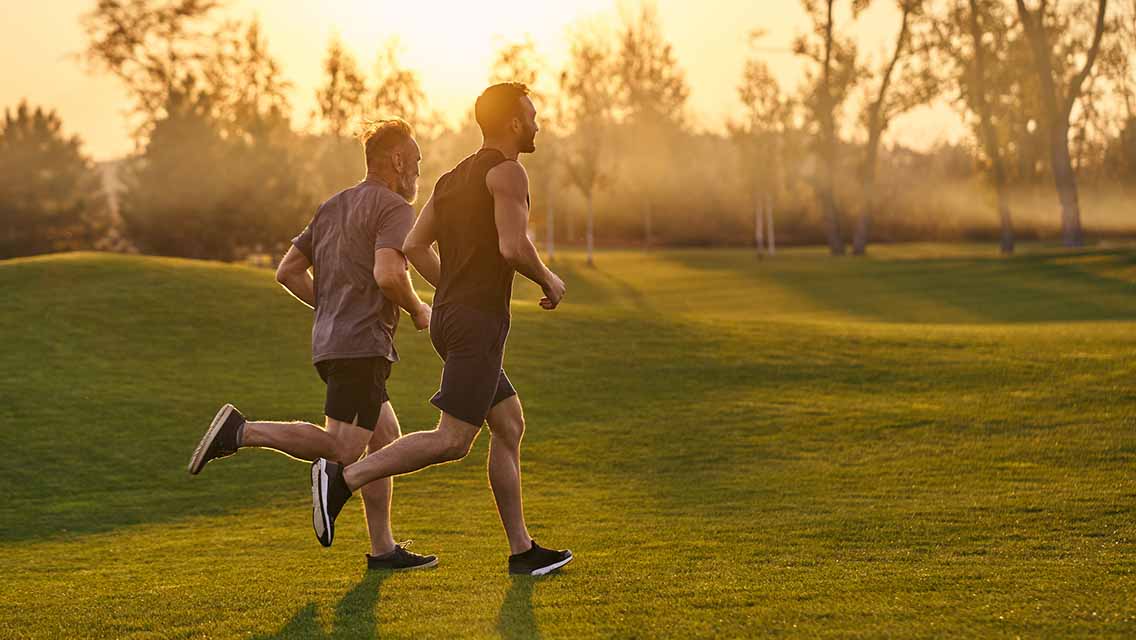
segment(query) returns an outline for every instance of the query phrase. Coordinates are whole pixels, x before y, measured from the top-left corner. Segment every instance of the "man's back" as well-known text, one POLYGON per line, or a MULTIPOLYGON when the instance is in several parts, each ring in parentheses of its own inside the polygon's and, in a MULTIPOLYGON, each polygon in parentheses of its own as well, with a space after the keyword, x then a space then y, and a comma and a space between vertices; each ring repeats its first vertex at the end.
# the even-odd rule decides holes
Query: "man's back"
POLYGON ((494 201, 486 184, 486 176, 492 168, 507 160, 497 149, 482 149, 461 162, 438 181, 434 194, 434 208, 437 219, 437 234, 441 271, 434 303, 436 307, 452 303, 463 304, 498 315, 508 315, 514 271, 500 253, 494 210, 494 201))
POLYGON ((374 279, 375 251, 382 248, 401 250, 402 241, 415 220, 413 210, 406 200, 376 181, 367 180, 338 193, 321 205, 311 224, 292 242, 313 264, 316 300, 312 338, 314 362, 331 359, 380 356, 397 362, 393 339, 399 316, 398 306, 384 296, 374 279))

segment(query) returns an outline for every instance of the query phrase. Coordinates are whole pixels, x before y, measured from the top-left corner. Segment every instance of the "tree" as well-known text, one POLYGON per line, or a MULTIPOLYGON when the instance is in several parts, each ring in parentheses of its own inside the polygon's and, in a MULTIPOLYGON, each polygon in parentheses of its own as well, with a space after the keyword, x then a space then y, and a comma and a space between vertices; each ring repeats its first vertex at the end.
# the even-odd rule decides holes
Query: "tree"
MULTIPOLYGON (((835 197, 835 182, 839 148, 838 113, 856 81, 856 49, 853 42, 836 34, 834 11, 837 0, 800 0, 813 26, 811 33, 799 36, 794 43, 794 52, 810 60, 820 68, 807 73, 806 80, 809 93, 807 102, 817 128, 815 144, 820 160, 814 186, 819 202, 831 255, 844 255, 845 247, 841 234, 835 197)), ((857 16, 868 4, 868 0, 852 0, 853 17, 857 16)))
POLYGON ((936 83, 926 67, 919 68, 918 49, 922 44, 914 40, 916 23, 923 15, 923 0, 894 0, 900 14, 900 24, 892 52, 881 68, 871 75, 878 78, 878 84, 866 100, 863 121, 867 134, 863 163, 859 174, 864 192, 864 201, 853 235, 853 255, 862 255, 866 252, 872 215, 878 207, 877 165, 881 140, 891 122, 895 117, 931 100, 937 92, 936 83))
POLYGON ((1033 118, 1032 102, 1036 91, 1017 71, 1016 58, 1020 53, 1020 26, 1012 14, 1007 12, 1001 0, 955 0, 944 13, 931 19, 937 28, 935 48, 927 52, 928 65, 939 68, 946 82, 948 77, 956 89, 961 110, 971 116, 986 175, 994 189, 1000 229, 1000 250, 1003 255, 1012 255, 1015 245, 1015 236, 1009 199, 1009 178, 1008 159, 1016 153, 1019 178, 1027 175, 1026 165, 1032 165, 1029 123, 1033 118))
MULTIPOLYGON (((730 135, 739 147, 742 171, 745 175, 754 215, 754 238, 757 255, 761 256, 767 242, 772 254, 773 208, 776 194, 785 169, 782 159, 782 145, 785 132, 790 125, 792 108, 767 64, 755 58, 746 61, 741 82, 738 87, 738 94, 746 113, 745 119, 728 127, 730 135)), ((763 34, 755 33, 754 39, 763 34)))
POLYGON ((376 63, 374 88, 370 95, 370 104, 376 116, 380 118, 397 117, 403 118, 416 127, 428 127, 430 118, 427 112, 427 100, 417 73, 401 64, 400 56, 400 42, 395 38, 388 40, 376 63))
POLYGON ((1041 0, 1037 10, 1030 10, 1023 0, 1015 0, 1019 15, 1033 54, 1034 68, 1040 83, 1041 99, 1045 114, 1044 126, 1049 138, 1051 167, 1062 210, 1062 231, 1064 245, 1071 247, 1081 246, 1083 241, 1078 190, 1069 147, 1069 134, 1071 113, 1092 70, 1099 52, 1106 23, 1107 0, 1099 0, 1090 44, 1083 54, 1083 62, 1078 70, 1068 62, 1080 56, 1075 30, 1063 29, 1058 33, 1052 24, 1061 17, 1057 6, 1047 6, 1046 0, 1041 0))
POLYGON ((81 143, 78 137, 66 137, 62 132, 62 122, 56 112, 37 107, 33 109, 23 100, 13 112, 6 108, 0 131, 0 217, 5 221, 0 233, 0 257, 31 255, 46 252, 90 247, 107 226, 107 205, 100 178, 80 149, 81 143))
POLYGON ((527 38, 518 42, 507 42, 497 49, 490 70, 489 80, 491 84, 503 82, 521 82, 527 85, 534 95, 540 96, 543 92, 538 90, 537 86, 541 79, 541 70, 544 65, 531 38, 527 38))
POLYGON ((124 178, 127 188, 122 200, 121 212, 127 236, 141 250, 166 255, 229 260, 238 259, 250 252, 280 251, 302 223, 310 207, 289 118, 290 107, 284 92, 289 85, 281 76, 279 63, 271 56, 257 21, 245 25, 230 22, 203 65, 199 76, 189 76, 172 90, 160 110, 164 115, 153 124, 142 153, 128 163, 124 178))
POLYGON ((1005 256, 1014 252, 1014 234, 1006 187, 1006 178, 1001 156, 1001 151, 988 99, 987 78, 986 44, 983 40, 983 30, 977 0, 969 0, 969 18, 968 22, 973 50, 973 67, 971 73, 971 83, 972 101, 978 114, 982 143, 991 166, 991 176, 995 185, 1001 232, 1000 250, 1005 256))
POLYGON ((123 178, 126 185, 120 209, 127 238, 144 253, 230 260, 238 258, 238 245, 233 233, 239 222, 231 216, 225 205, 229 189, 225 168, 229 150, 213 114, 214 106, 208 95, 197 87, 190 78, 170 93, 166 104, 162 106, 163 117, 154 124, 142 154, 132 160, 123 178))
POLYGON ((95 69, 108 71, 122 81, 133 99, 133 114, 141 120, 135 133, 141 138, 164 114, 163 108, 169 104, 171 94, 190 79, 201 80, 203 70, 215 41, 215 25, 210 24, 211 16, 226 3, 222 0, 98 0, 95 8, 83 15, 80 21, 88 42, 83 58, 95 69))
POLYGON ((632 144, 624 144, 626 149, 633 150, 635 173, 630 177, 643 195, 643 221, 644 247, 649 249, 652 243, 655 200, 664 183, 659 178, 667 168, 667 159, 673 150, 673 142, 684 127, 685 116, 684 111, 689 92, 684 73, 679 66, 671 44, 665 39, 655 3, 645 1, 639 7, 638 13, 626 17, 619 38, 616 69, 619 82, 618 106, 623 118, 622 130, 632 144))
POLYGON ((565 164, 569 178, 584 196, 587 204, 586 231, 587 265, 594 265, 594 193, 598 187, 606 182, 607 175, 604 156, 612 132, 613 116, 617 86, 614 74, 616 59, 603 37, 592 30, 581 28, 572 34, 569 43, 569 60, 560 80, 565 125, 569 133, 567 143, 568 152, 565 164))
POLYGON ((360 169, 363 165, 357 142, 349 137, 353 122, 359 123, 364 116, 364 102, 367 98, 366 82, 352 54, 346 50, 338 37, 331 37, 324 63, 324 83, 316 90, 317 103, 316 120, 322 124, 323 137, 319 139, 314 152, 317 162, 314 168, 318 177, 317 193, 325 196, 362 177, 360 169))
POLYGON ((352 120, 362 116, 363 103, 366 93, 366 83, 352 54, 344 48, 343 43, 337 36, 332 36, 323 64, 325 77, 323 85, 317 89, 318 116, 324 126, 325 133, 340 139, 346 135, 352 120))
POLYGON ((263 130, 264 120, 288 120, 292 110, 286 93, 294 86, 283 78, 281 65, 270 53, 258 19, 245 24, 228 21, 218 39, 216 48, 208 57, 202 72, 202 86, 210 95, 215 117, 227 136, 246 137, 255 131, 263 130))

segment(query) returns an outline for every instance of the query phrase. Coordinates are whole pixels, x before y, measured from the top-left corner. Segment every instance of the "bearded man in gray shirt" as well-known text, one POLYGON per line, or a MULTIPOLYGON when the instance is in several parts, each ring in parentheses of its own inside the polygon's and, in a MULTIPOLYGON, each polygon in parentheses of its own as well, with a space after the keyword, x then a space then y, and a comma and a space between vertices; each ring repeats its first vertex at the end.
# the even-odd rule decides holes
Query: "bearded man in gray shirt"
MULTIPOLYGON (((417 330, 428 329, 432 310, 414 292, 402 246, 416 219, 411 204, 416 199, 421 155, 409 124, 398 119, 373 122, 363 136, 367 174, 362 182, 333 196, 321 205, 309 225, 293 241, 276 272, 277 281, 299 300, 314 309, 311 359, 327 388, 325 407, 326 429, 310 423, 248 421, 230 403, 221 408, 191 457, 189 472, 197 475, 210 460, 229 456, 246 447, 268 448, 305 461, 326 458, 348 464, 366 452, 376 451, 402 435, 385 386, 393 363, 399 361, 393 342, 401 308, 407 310, 417 330)), ((390 524, 391 479, 386 477, 361 489, 371 544, 367 567, 377 569, 409 569, 435 566, 437 557, 414 554, 394 542, 390 524)))

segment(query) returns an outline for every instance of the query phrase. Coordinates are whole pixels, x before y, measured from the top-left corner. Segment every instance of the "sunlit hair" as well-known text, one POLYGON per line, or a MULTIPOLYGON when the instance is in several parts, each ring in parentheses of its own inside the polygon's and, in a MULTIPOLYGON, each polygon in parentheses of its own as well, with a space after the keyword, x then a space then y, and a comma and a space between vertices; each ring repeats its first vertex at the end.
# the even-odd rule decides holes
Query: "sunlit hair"
POLYGON ((365 121, 358 136, 364 146, 367 167, 374 167, 377 160, 413 139, 413 130, 410 124, 400 118, 365 121))
POLYGON ((475 118, 484 136, 495 135, 502 132, 513 118, 521 115, 521 108, 520 99, 530 94, 529 88, 524 83, 516 82, 507 82, 489 86, 477 99, 475 105, 475 118))

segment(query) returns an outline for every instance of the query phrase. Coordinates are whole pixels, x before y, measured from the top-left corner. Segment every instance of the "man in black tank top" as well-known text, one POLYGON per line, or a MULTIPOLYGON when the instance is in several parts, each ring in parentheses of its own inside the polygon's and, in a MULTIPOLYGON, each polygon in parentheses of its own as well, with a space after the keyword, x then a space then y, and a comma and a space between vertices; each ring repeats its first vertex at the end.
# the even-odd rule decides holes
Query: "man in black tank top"
POLYGON ((511 550, 508 565, 511 574, 543 575, 572 561, 572 552, 541 548, 530 537, 524 519, 520 478, 520 442, 525 427, 520 400, 502 367, 504 348, 509 329, 511 289, 515 271, 541 286, 545 296, 538 303, 546 310, 555 309, 566 291, 563 281, 544 265, 527 234, 529 208, 527 172, 517 159, 519 154, 535 151, 536 112, 523 83, 505 83, 491 86, 476 100, 475 115, 484 137, 483 147, 442 177, 407 238, 403 251, 422 276, 436 288, 430 325, 431 339, 444 364, 440 388, 431 400, 442 412, 437 429, 409 434, 347 467, 322 459, 313 466, 313 505, 316 518, 323 518, 316 535, 325 546, 331 544, 335 518, 353 491, 377 479, 413 472, 430 465, 465 458, 485 421, 490 429, 489 478, 511 550))

